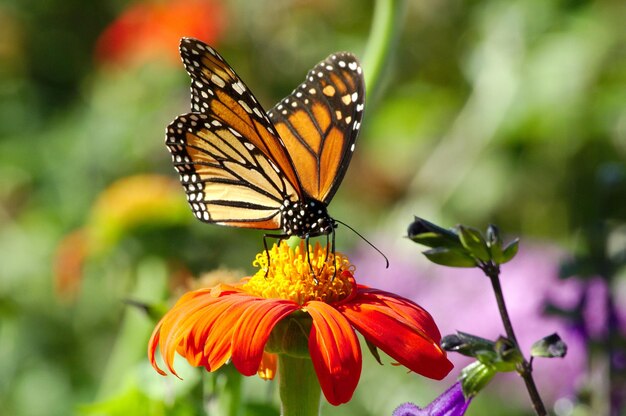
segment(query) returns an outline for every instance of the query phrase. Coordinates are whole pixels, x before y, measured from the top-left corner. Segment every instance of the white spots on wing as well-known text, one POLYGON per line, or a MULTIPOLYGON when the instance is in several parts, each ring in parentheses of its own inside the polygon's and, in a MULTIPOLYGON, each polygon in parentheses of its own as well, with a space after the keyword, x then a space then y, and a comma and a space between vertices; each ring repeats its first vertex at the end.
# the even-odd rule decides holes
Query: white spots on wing
POLYGON ((204 211, 202 214, 203 218, 205 221, 209 221, 210 217, 208 211, 204 211))
POLYGON ((359 65, 359 67, 357 67, 357 72, 360 76, 362 73, 362 69, 359 65))
POLYGON ((242 136, 239 132, 230 127, 227 129, 235 136, 239 138, 243 137, 242 136))
POLYGON ((241 95, 245 92, 246 88, 244 84, 240 81, 238 79, 238 81, 232 84, 232 88, 239 94, 241 95))
POLYGON ((353 71, 357 69, 358 66, 356 62, 350 62, 348 65, 349 69, 353 70, 353 71))
POLYGON ((350 151, 353 152, 354 152, 355 148, 355 143, 352 143, 351 148, 350 146, 350 151))
POLYGON ((297 108, 297 102, 295 101, 294 100, 291 104, 291 106, 295 108, 296 106, 297 108))
POLYGON ((323 72, 320 71, 318 72, 317 73, 318 78, 322 78, 324 76, 323 72))
POLYGON ((338 63, 339 67, 344 68, 346 67, 346 65, 345 61, 341 60, 338 63))
POLYGON ((220 121, 216 120, 212 120, 211 123, 214 126, 218 127, 222 126, 222 123, 220 121))
POLYGON ((245 101, 241 100, 238 101, 238 102, 244 109, 247 113, 251 114, 252 112, 251 108, 248 105, 245 101))
POLYGON ((200 95, 203 97, 201 98, 208 99, 208 95, 206 91, 205 90, 201 90, 200 93, 200 95))
POLYGON ((244 145, 247 149, 251 151, 255 149, 255 146, 251 143, 247 141, 246 142, 245 140, 244 145))
POLYGON ((352 118, 351 116, 347 116, 345 119, 346 124, 350 124, 351 120, 352 122, 352 118))
POLYGON ((221 88, 224 88, 226 84, 226 82, 220 77, 217 74, 213 73, 211 75, 211 81, 216 85, 221 88))
POLYGON ((352 101, 352 102, 356 102, 358 98, 358 93, 356 92, 354 92, 351 97, 352 101))
POLYGON ((255 106, 253 109, 253 111, 258 117, 263 119, 264 117, 264 116, 261 111, 260 111, 258 107, 255 106))
POLYGON ((310 88, 308 92, 312 95, 315 95, 316 93, 316 89, 312 87, 313 88, 310 88))
POLYGON ((333 70, 333 66, 331 65, 326 65, 325 69, 329 71, 332 71, 333 70))
POLYGON ((363 110, 364 106, 364 104, 360 103, 362 104, 357 104, 356 109, 357 112, 361 112, 363 110))

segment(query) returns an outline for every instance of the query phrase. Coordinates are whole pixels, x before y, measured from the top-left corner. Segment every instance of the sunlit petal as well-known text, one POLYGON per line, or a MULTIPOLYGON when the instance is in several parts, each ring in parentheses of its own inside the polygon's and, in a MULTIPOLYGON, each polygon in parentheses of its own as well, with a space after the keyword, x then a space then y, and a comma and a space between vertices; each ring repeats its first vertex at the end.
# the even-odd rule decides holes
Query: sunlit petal
POLYGON ((364 337, 397 361, 411 370, 424 376, 435 379, 441 379, 447 375, 453 367, 439 345, 440 337, 439 332, 427 312, 417 305, 405 299, 398 297, 395 301, 387 294, 369 293, 359 294, 349 303, 337 307, 350 322, 364 337))
POLYGON ((349 322, 333 307, 325 303, 313 300, 306 305, 306 309, 313 319, 313 324, 309 340, 309 348, 314 367, 319 379, 322 390, 329 403, 336 405, 348 402, 351 398, 358 383, 360 376, 362 364, 362 358, 358 339, 349 322))
POLYGON ((278 299, 270 300, 257 300, 244 311, 233 330, 233 352, 232 357, 233 363, 240 373, 247 376, 252 375, 258 371, 261 361, 265 345, 273 328, 278 322, 291 313, 299 308, 299 305, 291 301, 278 299))
POLYGON ((278 358, 277 354, 270 353, 264 352, 257 374, 264 380, 270 380, 274 379, 277 370, 278 358))

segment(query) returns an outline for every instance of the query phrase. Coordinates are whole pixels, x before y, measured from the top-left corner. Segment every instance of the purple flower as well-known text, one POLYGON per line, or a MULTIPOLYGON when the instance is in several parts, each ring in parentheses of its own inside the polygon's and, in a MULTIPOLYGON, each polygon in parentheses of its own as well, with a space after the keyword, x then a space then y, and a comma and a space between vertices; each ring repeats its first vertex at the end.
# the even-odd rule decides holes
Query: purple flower
POLYGON ((425 408, 421 408, 411 403, 404 403, 395 409, 392 416, 460 416, 464 415, 470 403, 471 399, 466 399, 462 391, 461 382, 456 382, 447 390, 434 400, 425 408))
MULTIPOLYGON (((571 398, 584 383, 587 369, 588 337, 602 332, 605 320, 601 294, 606 291, 606 283, 599 278, 586 282, 576 278, 560 280, 558 276, 560 262, 565 258, 565 253, 554 246, 543 244, 523 243, 516 258, 502 267, 501 281, 508 309, 521 347, 526 356, 535 340, 556 331, 568 346, 568 355, 563 359, 535 359, 533 374, 543 397, 548 405, 560 398, 571 398), (588 291, 589 301, 583 311, 585 332, 578 325, 559 316, 546 314, 546 305, 550 304, 566 310, 576 306, 582 294, 588 291)), ((359 264, 358 273, 363 283, 403 295, 430 311, 442 333, 446 335, 460 330, 490 339, 495 339, 504 332, 489 280, 478 270, 443 267, 431 264, 421 255, 421 247, 407 240, 399 240, 396 244, 380 245, 387 248, 385 252, 393 255, 388 271, 378 256, 372 255, 370 248, 365 246, 350 257, 354 263, 359 264)), ((498 383, 492 383, 488 390, 507 395, 508 399, 526 405, 528 399, 517 374, 498 374, 498 383)), ((456 368, 463 368, 474 360, 457 354, 449 354, 456 368)), ((616 293, 615 305, 626 305, 626 297, 624 293, 616 293)), ((623 330, 626 322, 626 309, 622 306, 618 313, 623 330)), ((452 372, 448 380, 458 377, 458 372, 452 372)))

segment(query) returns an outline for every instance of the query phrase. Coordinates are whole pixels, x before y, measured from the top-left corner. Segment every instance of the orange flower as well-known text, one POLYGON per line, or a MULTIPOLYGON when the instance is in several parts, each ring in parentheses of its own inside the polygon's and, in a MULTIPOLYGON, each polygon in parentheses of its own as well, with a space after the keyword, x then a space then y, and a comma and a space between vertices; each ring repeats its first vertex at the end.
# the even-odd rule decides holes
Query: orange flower
POLYGON ((269 251, 270 265, 264 252, 259 254, 255 262, 261 268, 253 277, 244 279, 236 285, 220 285, 186 293, 159 322, 150 339, 148 352, 153 367, 162 375, 167 374, 157 366, 155 355, 158 348, 169 371, 176 376, 173 366, 175 353, 182 355, 194 366, 203 366, 209 371, 215 371, 229 360, 246 377, 258 373, 265 378, 272 378, 276 371, 276 360, 272 353, 294 353, 289 346, 298 343, 289 340, 295 334, 287 328, 307 329, 308 352, 326 399, 335 406, 350 400, 360 377, 362 360, 360 347, 355 328, 369 342, 375 345, 410 370, 430 378, 443 379, 453 367, 439 345, 440 334, 431 316, 418 305, 397 295, 357 284, 353 276, 354 268, 340 252, 333 256, 318 244, 314 249, 309 247, 308 260, 303 241, 294 251, 284 242, 269 251), (309 325, 302 323, 303 319, 311 321, 309 325), (271 332, 284 331, 278 336, 271 332), (299 321, 291 326, 289 320, 299 321))
POLYGON ((152 0, 135 3, 126 10, 113 22, 108 26, 98 39, 96 47, 96 57, 98 61, 108 63, 128 63, 143 62, 147 59, 166 58, 175 63, 179 63, 178 47, 179 39, 183 36, 189 36, 197 38, 209 43, 215 43, 225 23, 225 12, 219 2, 208 0, 175 0, 157 1, 152 0))

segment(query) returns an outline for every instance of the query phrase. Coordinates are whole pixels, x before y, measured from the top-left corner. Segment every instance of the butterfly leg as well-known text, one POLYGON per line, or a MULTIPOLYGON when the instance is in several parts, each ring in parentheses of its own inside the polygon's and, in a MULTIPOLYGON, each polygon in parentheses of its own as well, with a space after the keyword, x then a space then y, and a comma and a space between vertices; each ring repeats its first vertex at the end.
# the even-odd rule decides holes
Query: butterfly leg
MULTIPOLYGON (((336 276, 338 266, 336 262, 335 247, 335 229, 333 228, 331 232, 332 235, 331 240, 332 238, 331 249, 333 258, 334 268, 333 281, 336 276)), ((328 244, 327 246, 327 257, 328 255, 328 244)))
POLYGON ((268 238, 273 238, 280 242, 281 240, 285 240, 291 237, 290 235, 286 234, 264 234, 263 239, 263 244, 265 252, 267 257, 268 263, 264 278, 267 278, 269 272, 270 264, 270 258, 268 246, 267 241, 268 238))
POLYGON ((308 234, 306 235, 305 236, 305 244, 306 250, 307 262, 309 266, 311 274, 315 283, 318 283, 318 281, 313 268, 310 257, 309 245, 310 239, 310 235, 308 234))

